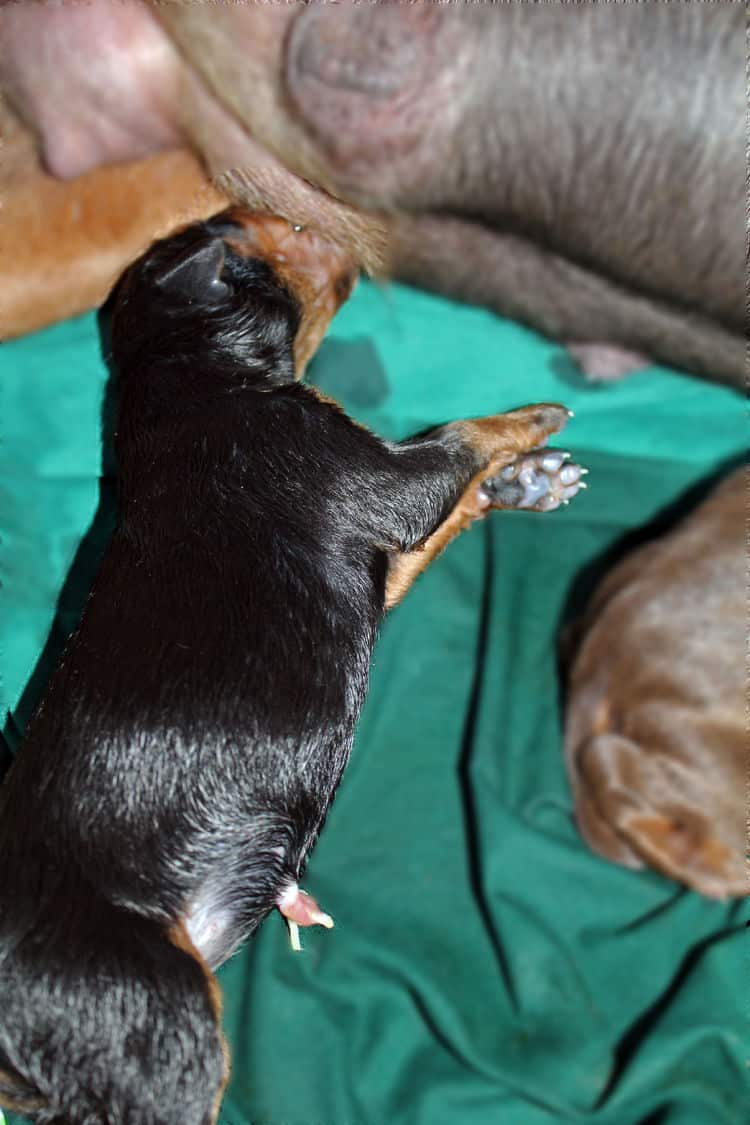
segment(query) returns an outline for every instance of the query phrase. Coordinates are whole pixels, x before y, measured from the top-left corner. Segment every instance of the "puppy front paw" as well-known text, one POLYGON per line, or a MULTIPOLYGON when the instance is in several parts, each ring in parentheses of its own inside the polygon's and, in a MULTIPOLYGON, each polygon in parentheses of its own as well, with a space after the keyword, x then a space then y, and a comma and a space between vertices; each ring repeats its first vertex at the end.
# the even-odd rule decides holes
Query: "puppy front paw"
POLYGON ((588 471, 570 459, 569 452, 556 449, 538 449, 518 457, 491 476, 483 480, 479 489, 480 503, 485 507, 524 509, 538 511, 551 511, 570 501, 586 484, 581 478, 588 471))

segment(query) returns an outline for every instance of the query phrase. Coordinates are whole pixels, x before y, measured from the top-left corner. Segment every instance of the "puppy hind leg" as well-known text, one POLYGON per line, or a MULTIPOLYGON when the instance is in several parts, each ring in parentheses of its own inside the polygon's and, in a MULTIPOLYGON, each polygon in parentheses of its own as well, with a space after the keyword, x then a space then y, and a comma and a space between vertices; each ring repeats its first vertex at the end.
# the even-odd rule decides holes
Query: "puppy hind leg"
POLYGON ((223 999, 218 982, 205 960, 191 939, 185 924, 181 921, 171 927, 168 933, 169 941, 178 949, 192 957, 197 963, 204 977, 206 993, 217 1031, 219 1050, 222 1062, 222 1070, 214 1093, 207 1125, 213 1125, 217 1120, 222 1099, 229 1079, 231 1062, 228 1044, 222 1030, 223 999))

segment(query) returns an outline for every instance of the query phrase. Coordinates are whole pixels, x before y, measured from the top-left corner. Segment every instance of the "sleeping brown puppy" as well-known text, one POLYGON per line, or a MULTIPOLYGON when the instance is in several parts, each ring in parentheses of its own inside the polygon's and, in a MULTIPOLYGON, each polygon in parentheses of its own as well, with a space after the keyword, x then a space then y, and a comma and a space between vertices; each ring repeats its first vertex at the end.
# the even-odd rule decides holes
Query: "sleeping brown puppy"
POLYGON ((611 572, 597 590, 584 618, 581 642, 571 670, 566 725, 566 758, 574 793, 578 826, 589 845, 600 854, 633 869, 648 865, 711 898, 748 894, 750 887, 745 859, 747 800, 747 736, 745 639, 747 615, 747 565, 745 545, 747 486, 745 467, 733 473, 672 533, 637 550, 611 572))

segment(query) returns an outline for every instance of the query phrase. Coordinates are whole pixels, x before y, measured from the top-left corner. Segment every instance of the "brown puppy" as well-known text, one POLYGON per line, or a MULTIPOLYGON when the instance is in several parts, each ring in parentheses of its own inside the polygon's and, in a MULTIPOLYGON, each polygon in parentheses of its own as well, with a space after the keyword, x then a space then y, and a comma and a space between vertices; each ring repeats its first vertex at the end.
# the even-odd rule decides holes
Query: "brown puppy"
POLYGON ((750 887, 745 859, 747 798, 747 745, 745 640, 747 599, 745 532, 747 505, 746 471, 743 467, 724 481, 696 511, 667 536, 636 551, 610 573, 597 590, 584 618, 581 641, 570 675, 565 744, 578 824, 587 843, 600 854, 628 867, 650 866, 711 898, 748 894, 750 887))

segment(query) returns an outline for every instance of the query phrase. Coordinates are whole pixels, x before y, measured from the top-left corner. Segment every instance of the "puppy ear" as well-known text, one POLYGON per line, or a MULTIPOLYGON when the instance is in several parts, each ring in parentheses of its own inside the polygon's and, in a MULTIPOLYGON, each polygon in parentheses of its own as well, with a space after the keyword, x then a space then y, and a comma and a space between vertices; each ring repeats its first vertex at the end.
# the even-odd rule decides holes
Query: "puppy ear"
POLYGON ((720 838, 721 825, 714 825, 699 806, 675 795, 674 775, 665 770, 664 763, 653 746, 648 748, 615 732, 607 732, 588 739, 576 752, 574 767, 577 782, 576 815, 581 832, 591 847, 601 855, 630 867, 637 867, 639 860, 707 897, 721 899, 728 895, 747 895, 747 871, 743 852, 720 838))
POLYGON ((160 288, 179 293, 188 298, 199 300, 219 300, 229 295, 230 289, 220 278, 225 258, 225 247, 221 238, 215 238, 208 242, 203 242, 181 249, 175 258, 159 268, 154 275, 154 283, 160 288))
POLYGON ((48 1106, 47 1100, 14 1069, 0 1058, 0 1106, 8 1110, 25 1115, 30 1115, 38 1112, 48 1106))
POLYGON ((668 814, 657 812, 632 816, 626 827, 632 845, 639 850, 646 860, 669 876, 676 879, 709 898, 723 899, 731 895, 747 895, 747 873, 744 855, 730 847, 714 833, 713 827, 703 815, 685 807, 681 813, 676 809, 668 814))

